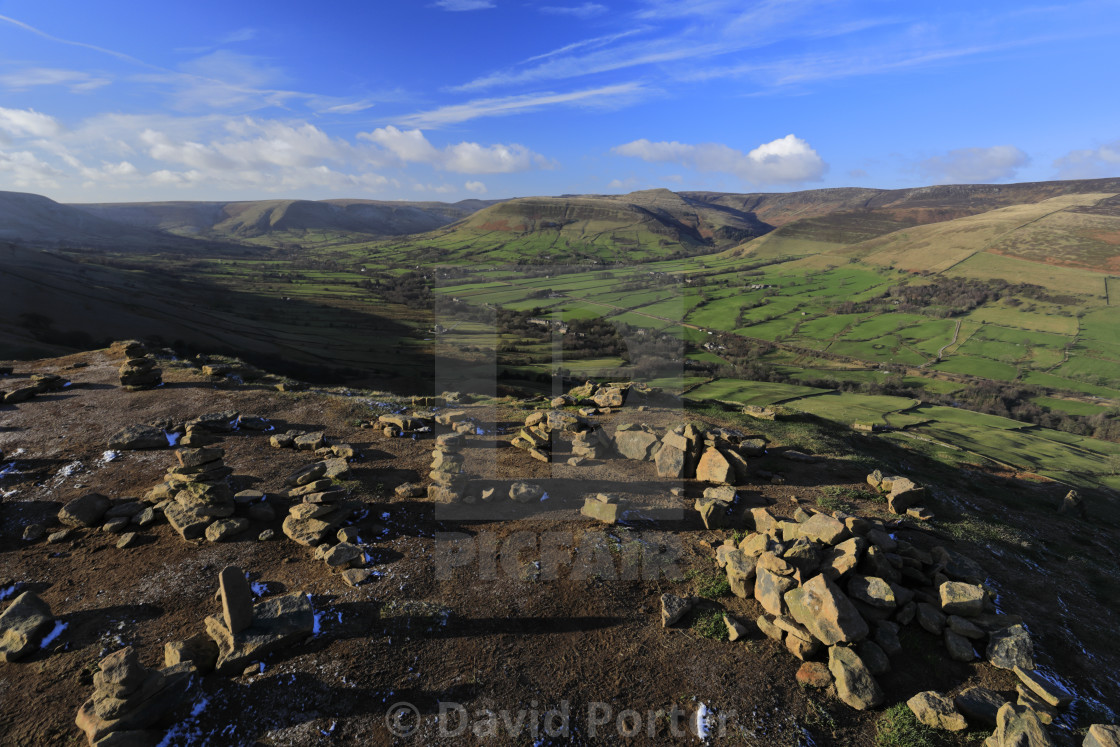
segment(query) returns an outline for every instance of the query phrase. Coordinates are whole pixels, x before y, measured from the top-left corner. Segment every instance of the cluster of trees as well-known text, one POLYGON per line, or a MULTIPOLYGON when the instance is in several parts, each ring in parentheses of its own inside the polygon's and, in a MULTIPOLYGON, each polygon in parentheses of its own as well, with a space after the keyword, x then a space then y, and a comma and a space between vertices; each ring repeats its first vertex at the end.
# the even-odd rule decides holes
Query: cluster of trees
POLYGON ((938 277, 928 284, 901 284, 890 287, 882 296, 861 302, 842 302, 829 310, 838 314, 865 313, 882 309, 885 304, 890 304, 900 311, 922 314, 938 318, 957 316, 989 303, 1005 300, 1009 304, 1017 306, 1022 303, 1021 298, 1057 304, 1074 304, 1078 300, 1070 296, 1054 295, 1041 286, 1024 283, 1013 283, 1000 279, 966 279, 938 277))
POLYGON ((871 394, 878 394, 919 399, 924 403, 958 407, 987 414, 995 415, 1075 434, 1120 443, 1120 408, 1091 415, 1072 415, 1037 404, 1034 399, 1047 394, 1035 386, 994 381, 978 381, 967 384, 950 394, 933 393, 905 383, 902 374, 892 373, 879 380, 858 382, 819 378, 801 381, 808 386, 871 394))

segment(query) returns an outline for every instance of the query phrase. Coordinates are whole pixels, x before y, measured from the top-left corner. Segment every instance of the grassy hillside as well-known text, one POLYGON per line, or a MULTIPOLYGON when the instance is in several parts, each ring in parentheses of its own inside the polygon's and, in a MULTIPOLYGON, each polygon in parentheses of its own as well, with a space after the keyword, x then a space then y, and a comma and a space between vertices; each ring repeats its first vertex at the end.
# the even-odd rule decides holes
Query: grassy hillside
POLYGON ((495 201, 465 200, 458 203, 373 201, 369 200, 338 199, 319 201, 295 200, 276 200, 233 202, 174 202, 73 205, 79 210, 96 217, 146 229, 164 231, 174 234, 237 241, 254 240, 258 243, 275 244, 306 241, 313 243, 329 239, 391 236, 429 231, 461 219, 495 201))
POLYGON ((487 208, 450 227, 391 245, 425 260, 451 262, 482 261, 494 263, 523 262, 530 263, 635 262, 714 251, 766 233, 771 228, 749 213, 688 199, 667 190, 652 190, 620 196, 537 197, 513 199, 487 208))

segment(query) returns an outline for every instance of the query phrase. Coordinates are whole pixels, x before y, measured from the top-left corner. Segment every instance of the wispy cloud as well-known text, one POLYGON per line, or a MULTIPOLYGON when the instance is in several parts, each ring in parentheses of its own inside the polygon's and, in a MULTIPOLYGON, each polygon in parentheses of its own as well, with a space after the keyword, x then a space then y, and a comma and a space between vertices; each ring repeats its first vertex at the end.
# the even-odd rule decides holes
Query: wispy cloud
POLYGON ((52 68, 34 67, 0 75, 0 86, 12 90, 23 90, 43 86, 63 86, 75 93, 91 91, 111 83, 110 77, 80 71, 52 68))
POLYGON ((495 3, 491 0, 438 0, 434 5, 447 11, 458 12, 495 8, 495 3))
POLYGON ((1007 180, 1013 178, 1019 170, 1030 162, 1029 156, 1019 148, 1011 145, 1001 145, 989 147, 974 147, 951 150, 944 155, 935 156, 922 161, 919 165, 920 170, 940 183, 978 183, 1007 180))
POLYGON ((258 33, 255 28, 242 28, 228 33, 218 38, 218 44, 225 44, 240 43, 250 41, 256 38, 258 33))
POLYGON ((47 33, 31 25, 5 15, 0 15, 0 22, 9 24, 51 41, 62 44, 87 49, 101 53, 135 65, 152 69, 163 69, 147 63, 133 56, 103 47, 83 42, 65 39, 47 33))
MULTIPOLYGON (((822 0, 768 0, 744 12, 741 3, 710 0, 706 2, 654 3, 645 11, 626 19, 627 23, 653 27, 657 30, 644 38, 620 44, 594 44, 603 37, 574 44, 564 50, 530 59, 523 63, 483 75, 457 87, 461 92, 551 80, 561 80, 646 66, 676 63, 693 59, 711 59, 733 52, 770 45, 780 40, 818 33, 829 26, 830 20, 827 16, 819 18, 811 13, 822 0), (685 16, 691 18, 688 23, 665 22, 685 16)), ((624 33, 611 41, 622 39, 624 33)))
POLYGON ((398 118, 400 124, 416 127, 438 127, 484 117, 501 116, 524 113, 558 105, 613 107, 625 105, 653 93, 644 84, 636 82, 624 83, 564 93, 544 92, 497 98, 478 99, 460 104, 448 105, 398 118))
POLYGON ((542 6, 538 9, 543 13, 555 15, 566 15, 584 19, 590 18, 605 13, 609 10, 607 6, 598 3, 590 2, 585 2, 579 5, 569 6, 542 6))
POLYGON ((1080 149, 1071 151, 1053 162, 1053 166, 1057 169, 1057 176, 1061 179, 1079 179, 1109 177, 1114 177, 1120 173, 1120 139, 1113 141, 1092 149, 1080 149))

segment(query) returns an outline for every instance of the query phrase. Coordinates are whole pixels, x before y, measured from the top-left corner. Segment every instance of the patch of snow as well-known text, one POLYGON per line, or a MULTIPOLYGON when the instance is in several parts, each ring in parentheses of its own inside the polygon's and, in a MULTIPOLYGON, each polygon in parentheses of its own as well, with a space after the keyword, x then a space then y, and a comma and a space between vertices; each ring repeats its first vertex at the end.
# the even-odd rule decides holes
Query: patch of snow
POLYGON ((267 584, 259 582, 251 582, 250 585, 251 590, 254 595, 259 597, 260 596, 267 592, 268 588, 267 584))
POLYGON ((68 624, 60 620, 56 620, 54 627, 42 640, 40 644, 40 648, 46 648, 57 639, 68 626, 68 624))
POLYGON ((79 461, 76 460, 63 466, 56 474, 56 478, 64 479, 73 475, 79 472, 83 469, 83 464, 79 461))
POLYGON ((698 738, 703 741, 707 741, 710 735, 710 721, 711 715, 706 704, 702 702, 699 705, 695 714, 695 732, 698 738))
POLYGON ((101 456, 97 463, 99 467, 102 466, 117 459, 121 456, 120 452, 111 450, 106 450, 101 456))
POLYGON ((5 499, 17 494, 18 491, 15 489, 7 491, 0 491, 0 497, 5 499))
MULTIPOLYGON (((319 634, 321 630, 321 621, 322 613, 313 611, 313 626, 312 635, 314 636, 319 634)), ((307 596, 309 603, 313 600, 308 592, 307 596)))
POLYGON ((389 512, 383 512, 381 515, 381 519, 383 520, 387 520, 391 517, 389 512))
POLYGON ((265 669, 266 666, 264 662, 260 662, 259 665, 259 673, 262 674, 264 673, 265 669))
POLYGON ((540 502, 544 502, 550 498, 549 493, 545 492, 540 499, 540 502))
POLYGON ((180 438, 180 434, 176 433, 171 433, 165 432, 165 436, 168 442, 169 446, 176 446, 180 438))
POLYGON ((13 584, 5 588, 0 589, 0 601, 5 600, 14 594, 17 589, 19 588, 17 584, 13 584))
POLYGON ((2 469, 0 469, 0 477, 19 474, 19 472, 16 468, 16 463, 12 462, 7 465, 2 469))

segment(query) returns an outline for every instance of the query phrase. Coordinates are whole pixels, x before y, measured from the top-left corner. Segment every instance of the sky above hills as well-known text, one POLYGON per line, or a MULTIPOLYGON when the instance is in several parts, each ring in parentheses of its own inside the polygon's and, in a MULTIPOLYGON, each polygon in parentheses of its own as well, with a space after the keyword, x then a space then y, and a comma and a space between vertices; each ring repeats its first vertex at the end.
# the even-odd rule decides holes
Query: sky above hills
POLYGON ((569 193, 618 193, 647 188, 749 192, 844 186, 898 187, 937 183, 1024 181, 1120 175, 1120 104, 1115 77, 1120 1, 903 3, 886 0, 344 0, 317 6, 303 2, 165 2, 0 0, 0 190, 31 191, 69 202, 340 197, 450 200, 569 193))

